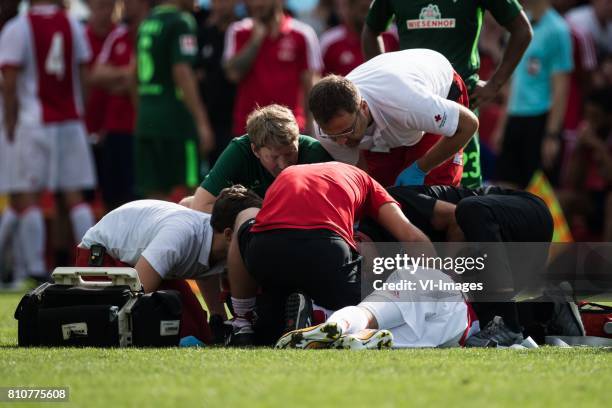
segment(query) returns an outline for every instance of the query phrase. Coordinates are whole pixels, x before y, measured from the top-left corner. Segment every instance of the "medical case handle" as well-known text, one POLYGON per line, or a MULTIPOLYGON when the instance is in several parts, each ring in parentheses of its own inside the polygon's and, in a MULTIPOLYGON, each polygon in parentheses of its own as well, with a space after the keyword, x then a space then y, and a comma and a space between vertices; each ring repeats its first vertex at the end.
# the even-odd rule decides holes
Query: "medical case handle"
POLYGON ((131 290, 136 292, 142 290, 142 286, 138 276, 137 272, 134 268, 124 267, 58 267, 53 270, 52 277, 54 282, 58 284, 78 286, 94 286, 98 287, 128 285, 131 290), (88 276, 90 278, 105 278, 105 280, 87 280, 88 276))

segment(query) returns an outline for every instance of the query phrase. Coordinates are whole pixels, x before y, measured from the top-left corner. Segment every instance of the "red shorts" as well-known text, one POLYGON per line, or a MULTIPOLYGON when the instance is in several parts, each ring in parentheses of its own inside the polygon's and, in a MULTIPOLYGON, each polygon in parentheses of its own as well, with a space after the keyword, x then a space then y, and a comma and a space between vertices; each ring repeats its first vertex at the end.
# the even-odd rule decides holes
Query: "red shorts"
MULTIPOLYGON (((363 151, 367 163, 369 175, 384 186, 390 186, 394 184, 396 179, 401 172, 415 161, 424 156, 443 136, 429 133, 425 133, 420 141, 412 146, 403 146, 391 149, 390 152, 379 152, 363 151)), ((462 160, 463 150, 461 149, 457 154, 429 172, 425 178, 425 185, 444 185, 459 186, 462 178, 463 164, 462 160)), ((469 102, 467 89, 461 77, 455 71, 453 81, 456 89, 458 89, 458 96, 449 99, 469 108, 469 102)))
MULTIPOLYGON (((185 280, 163 280, 157 290, 174 290, 179 292, 181 298, 182 308, 182 314, 180 326, 180 337, 193 336, 199 339, 205 343, 210 343, 211 339, 211 334, 207 319, 207 313, 203 309, 199 301, 185 280)), ((80 267, 87 267, 89 262, 90 254, 90 250, 77 247, 75 266, 80 267)), ((102 265, 104 267, 132 267, 132 266, 113 258, 105 253, 102 265)))

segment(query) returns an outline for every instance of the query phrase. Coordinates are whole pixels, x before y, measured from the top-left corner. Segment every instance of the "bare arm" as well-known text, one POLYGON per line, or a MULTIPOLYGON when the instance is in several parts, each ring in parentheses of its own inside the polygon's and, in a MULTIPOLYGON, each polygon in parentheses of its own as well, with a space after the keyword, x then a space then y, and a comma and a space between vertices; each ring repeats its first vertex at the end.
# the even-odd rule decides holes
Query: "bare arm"
POLYGON ((189 64, 185 63, 178 63, 173 66, 173 79, 182 93, 184 102, 194 119, 198 132, 202 149, 206 153, 211 151, 214 147, 214 137, 205 108, 198 93, 198 87, 194 72, 189 64))
POLYGON ((468 109, 463 106, 459 105, 460 109, 458 125, 455 134, 451 137, 443 137, 422 157, 417 162, 419 168, 426 173, 432 170, 451 157, 467 144, 478 128, 479 122, 475 115, 468 109))
POLYGON ((508 80, 516 68, 529 44, 533 36, 532 28, 527 17, 522 10, 512 21, 505 26, 510 34, 509 42, 503 54, 501 62, 499 66, 487 83, 480 82, 476 87, 470 97, 470 104, 472 108, 476 108, 481 105, 489 102, 493 100, 501 88, 508 80))
POLYGON ((154 292, 159 286, 162 280, 159 274, 143 256, 140 256, 134 268, 135 268, 138 273, 139 278, 143 286, 146 293, 154 292))
POLYGON ((546 133, 542 145, 542 164, 545 169, 551 168, 554 164, 560 148, 560 133, 562 129, 564 117, 566 110, 569 91, 569 74, 564 72, 553 74, 552 81, 552 104, 548 115, 546 127, 546 133))
POLYGON ((303 92, 303 103, 306 119, 306 125, 305 129, 307 134, 313 135, 314 133, 312 128, 313 124, 313 118, 311 113, 308 107, 308 97, 311 89, 314 84, 318 80, 319 76, 316 72, 309 70, 303 72, 301 77, 301 81, 303 92))
POLYGON ((261 45, 267 33, 264 25, 254 20, 254 24, 250 38, 243 48, 226 62, 224 68, 227 77, 230 82, 239 83, 250 70, 258 54, 261 45))
POLYGON ((18 115, 17 84, 17 79, 19 72, 19 68, 6 66, 3 70, 3 85, 2 89, 4 109, 4 124, 8 140, 10 141, 14 140, 15 127, 16 127, 18 115))
POLYGON ((364 57, 366 61, 374 57, 383 53, 384 51, 380 34, 374 31, 366 24, 364 24, 361 35, 362 48, 364 57))
POLYGON ((208 191, 200 186, 196 190, 191 203, 191 209, 207 213, 212 213, 212 210, 217 197, 212 194, 208 191))
POLYGON ((103 88, 109 92, 116 94, 130 94, 131 88, 131 71, 130 67, 117 67, 107 64, 95 64, 90 73, 89 83, 93 86, 97 86, 103 88))

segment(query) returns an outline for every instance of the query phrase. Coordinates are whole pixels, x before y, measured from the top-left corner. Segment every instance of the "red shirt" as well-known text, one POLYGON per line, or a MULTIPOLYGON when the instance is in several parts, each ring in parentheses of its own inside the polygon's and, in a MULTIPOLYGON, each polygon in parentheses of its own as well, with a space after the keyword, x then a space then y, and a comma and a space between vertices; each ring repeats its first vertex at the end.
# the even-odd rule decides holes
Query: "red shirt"
MULTIPOLYGON (((85 104, 85 121, 88 133, 93 133, 101 130, 104 119, 105 111, 107 100, 107 93, 101 89, 96 87, 90 87, 87 100, 85 104)), ((101 37, 94 33, 90 26, 86 26, 86 34, 91 50, 90 68, 93 65, 102 49, 104 43, 108 35, 101 37)))
MULTIPOLYGON (((364 58, 361 45, 360 33, 356 32, 345 25, 341 25, 328 30, 321 35, 321 52, 323 60, 324 70, 324 75, 331 74, 335 74, 345 76, 358 66, 364 62, 364 58)), ((395 51, 399 50, 399 41, 396 33, 388 31, 381 34, 385 48, 385 52, 395 51)))
MULTIPOLYGON (((125 67, 129 65, 134 57, 134 40, 133 35, 126 26, 122 25, 114 29, 107 38, 97 60, 98 64, 107 64, 116 67, 125 67)), ((133 133, 135 124, 135 112, 130 95, 126 94, 115 95, 114 93, 107 96, 106 107, 103 118, 102 129, 109 132, 126 133, 130 134, 133 133)))
POLYGON ((74 71, 73 56, 74 47, 73 34, 70 23, 65 11, 58 8, 52 13, 50 8, 48 13, 42 9, 33 9, 28 13, 35 45, 39 85, 39 96, 42 102, 43 110, 43 119, 45 123, 60 122, 68 120, 74 120, 79 118, 78 110, 74 98, 67 98, 63 95, 75 95, 73 77, 79 73, 74 71), (49 64, 56 52, 65 71, 61 73, 52 71, 49 64))
POLYGON ((356 248, 353 233, 353 223, 366 215, 377 220, 380 207, 387 202, 397 203, 381 185, 357 167, 337 162, 295 165, 283 170, 267 191, 260 211, 251 230, 253 233, 277 229, 326 229, 338 233, 351 247, 356 248))
MULTIPOLYGON (((263 106, 275 103, 284 105, 291 109, 296 117, 300 129, 305 129, 306 125, 303 103, 304 98, 302 89, 301 78, 303 73, 308 70, 320 72, 322 66, 318 42, 315 32, 307 25, 288 16, 284 16, 280 24, 279 35, 275 38, 268 36, 263 40, 251 69, 238 85, 233 117, 233 133, 236 135, 245 134, 246 118, 256 106, 263 106)), ((250 38, 253 25, 252 19, 247 18, 230 25, 227 32, 223 59, 226 61, 231 58, 243 48, 250 38)))

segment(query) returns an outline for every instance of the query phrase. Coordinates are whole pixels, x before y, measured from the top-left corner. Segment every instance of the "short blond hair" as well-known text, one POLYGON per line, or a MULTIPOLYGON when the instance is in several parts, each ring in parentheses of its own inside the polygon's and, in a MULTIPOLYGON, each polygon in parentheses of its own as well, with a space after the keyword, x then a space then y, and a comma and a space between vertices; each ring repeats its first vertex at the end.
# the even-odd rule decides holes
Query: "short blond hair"
POLYGON ((295 118, 291 110, 284 106, 273 104, 262 107, 258 107, 250 113, 247 119, 247 132, 250 141, 258 148, 266 146, 271 147, 278 147, 290 145, 296 141, 299 136, 299 127, 295 118))

